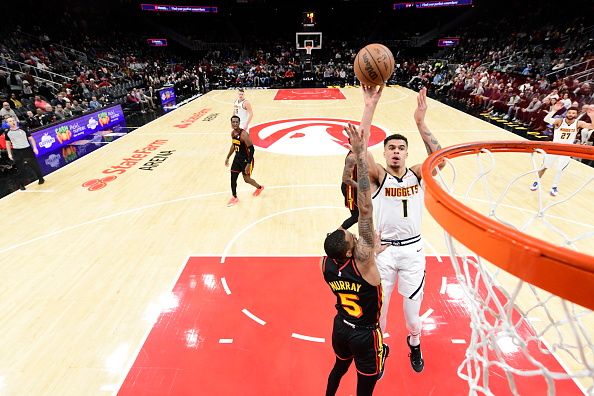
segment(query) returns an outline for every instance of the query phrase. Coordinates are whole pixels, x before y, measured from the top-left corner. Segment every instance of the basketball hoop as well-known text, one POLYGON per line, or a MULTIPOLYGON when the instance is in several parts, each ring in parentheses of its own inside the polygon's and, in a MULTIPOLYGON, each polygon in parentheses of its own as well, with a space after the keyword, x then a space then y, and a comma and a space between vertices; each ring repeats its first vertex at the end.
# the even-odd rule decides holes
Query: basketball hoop
POLYGON ((306 43, 305 48, 307 55, 311 55, 311 53, 313 46, 308 44, 307 45, 306 43))
POLYGON ((497 378, 504 378, 512 395, 535 393, 525 383, 539 378, 546 386, 549 395, 554 395, 560 387, 573 384, 565 380, 572 379, 585 394, 594 394, 594 251, 594 225, 582 223, 593 218, 591 212, 573 222, 568 218, 554 222, 561 217, 554 214, 558 207, 581 194, 591 198, 594 176, 578 179, 575 188, 547 204, 542 190, 530 192, 528 187, 543 166, 543 154, 549 154, 594 159, 594 147, 534 142, 505 141, 472 143, 453 146, 432 154, 422 166, 422 177, 425 183, 425 203, 429 212, 444 229, 451 262, 464 297, 462 302, 470 315, 472 332, 464 360, 458 368, 458 374, 469 383, 469 394, 497 395, 491 387, 497 378), (515 349, 527 363, 522 367, 505 352, 504 344, 515 349), (565 226, 579 224, 578 235, 571 235, 565 226), (497 167, 499 158, 507 165, 497 167))

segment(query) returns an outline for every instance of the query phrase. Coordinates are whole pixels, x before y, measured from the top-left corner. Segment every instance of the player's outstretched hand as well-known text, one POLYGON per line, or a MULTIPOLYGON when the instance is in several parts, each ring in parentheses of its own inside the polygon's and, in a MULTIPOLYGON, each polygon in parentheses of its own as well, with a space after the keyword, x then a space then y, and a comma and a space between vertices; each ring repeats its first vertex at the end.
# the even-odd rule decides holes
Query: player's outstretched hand
POLYGON ((366 106, 376 106, 378 102, 381 97, 384 87, 384 85, 379 86, 367 86, 363 85, 361 86, 363 93, 364 102, 366 106))
POLYGON ((367 148, 367 140, 364 135, 364 131, 360 128, 357 128, 353 125, 349 123, 344 129, 348 136, 350 141, 351 151, 356 155, 360 155, 366 152, 367 148))
POLYGON ((560 110, 564 107, 564 105, 563 101, 559 100, 553 106, 553 110, 556 112, 560 110))

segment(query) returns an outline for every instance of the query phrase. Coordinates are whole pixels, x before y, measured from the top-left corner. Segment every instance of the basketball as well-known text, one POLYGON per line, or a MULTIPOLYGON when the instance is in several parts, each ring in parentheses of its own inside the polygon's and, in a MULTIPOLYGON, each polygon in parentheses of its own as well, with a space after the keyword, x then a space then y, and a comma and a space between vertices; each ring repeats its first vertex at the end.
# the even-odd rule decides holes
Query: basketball
POLYGON ((355 58, 353 67, 356 75, 361 84, 370 86, 383 85, 390 77, 394 70, 395 62, 392 52, 385 45, 374 43, 366 46, 359 51, 355 58))

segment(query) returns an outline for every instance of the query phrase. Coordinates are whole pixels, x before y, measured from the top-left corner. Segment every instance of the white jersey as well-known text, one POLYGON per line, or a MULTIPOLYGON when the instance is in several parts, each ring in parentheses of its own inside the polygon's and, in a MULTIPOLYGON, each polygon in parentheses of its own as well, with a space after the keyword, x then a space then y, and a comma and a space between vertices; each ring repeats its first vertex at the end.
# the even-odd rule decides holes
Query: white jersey
POLYGON ((246 128, 249 116, 248 112, 245 108, 244 105, 245 99, 241 101, 238 98, 234 103, 234 115, 239 117, 240 119, 240 128, 244 129, 246 128))
POLYGON ((377 191, 372 196, 374 222, 375 226, 380 233, 382 239, 397 240, 406 240, 420 235, 424 193, 419 178, 408 168, 405 174, 401 180, 386 172, 385 177, 377 191))
POLYGON ((553 142, 558 143, 573 144, 576 138, 578 129, 577 127, 578 121, 576 118, 571 125, 566 123, 566 119, 564 117, 559 127, 554 129, 554 133, 553 142))

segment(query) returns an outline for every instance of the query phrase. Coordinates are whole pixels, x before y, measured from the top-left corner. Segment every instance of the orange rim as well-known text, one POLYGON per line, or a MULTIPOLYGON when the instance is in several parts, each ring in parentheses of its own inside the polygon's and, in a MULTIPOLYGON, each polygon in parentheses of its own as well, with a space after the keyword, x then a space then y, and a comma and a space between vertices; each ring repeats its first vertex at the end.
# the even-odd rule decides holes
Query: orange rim
POLYGON ((500 142, 476 142, 452 146, 432 154, 422 165, 422 177, 425 183, 425 203, 428 210, 438 223, 452 236, 481 257, 523 280, 560 297, 594 310, 594 257, 549 243, 508 227, 479 213, 463 204, 442 189, 431 174, 444 159, 479 153, 483 148, 493 152, 532 152, 538 148, 552 154, 594 159, 594 147, 575 145, 535 142, 502 141, 500 142))

